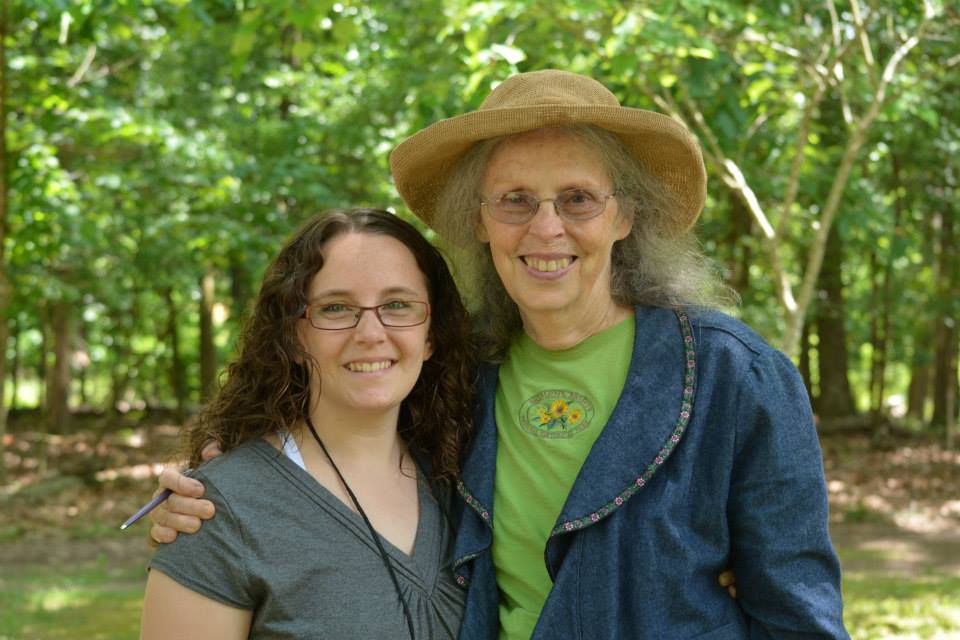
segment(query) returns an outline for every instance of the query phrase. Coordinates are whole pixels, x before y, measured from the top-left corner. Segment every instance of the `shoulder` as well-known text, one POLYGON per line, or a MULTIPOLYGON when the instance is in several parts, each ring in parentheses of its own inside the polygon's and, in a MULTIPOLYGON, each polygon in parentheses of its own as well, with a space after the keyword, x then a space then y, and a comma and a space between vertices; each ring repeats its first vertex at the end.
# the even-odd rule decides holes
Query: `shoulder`
POLYGON ((637 307, 637 345, 653 344, 661 340, 671 340, 683 330, 684 319, 689 325, 700 381, 713 380, 729 391, 746 387, 758 388, 773 381, 795 387, 799 381, 799 373, 791 360, 784 354, 772 346, 754 330, 740 320, 716 310, 693 308, 678 311, 662 308, 637 307))
POLYGON ((698 343, 705 348, 741 349, 755 356, 770 354, 776 350, 750 327, 741 321, 720 311, 703 309, 694 309, 686 312, 698 343))
POLYGON ((695 347, 699 357, 709 362, 726 367, 739 367, 757 370, 775 370, 791 375, 796 369, 791 360, 779 350, 771 345, 753 329, 741 321, 727 314, 713 310, 696 309, 687 312, 695 342, 695 347))
POLYGON ((284 455, 264 441, 258 439, 246 442, 231 450, 205 463, 197 469, 194 475, 204 483, 213 483, 221 492, 228 491, 233 487, 249 485, 252 475, 269 467, 268 457, 273 453, 279 455, 284 455))
POLYGON ((743 357, 754 357, 775 352, 774 348, 745 323, 720 311, 702 308, 689 308, 677 310, 667 308, 639 306, 635 308, 638 344, 649 343, 653 341, 668 340, 680 331, 684 322, 689 323, 697 351, 729 350, 742 353, 743 357))

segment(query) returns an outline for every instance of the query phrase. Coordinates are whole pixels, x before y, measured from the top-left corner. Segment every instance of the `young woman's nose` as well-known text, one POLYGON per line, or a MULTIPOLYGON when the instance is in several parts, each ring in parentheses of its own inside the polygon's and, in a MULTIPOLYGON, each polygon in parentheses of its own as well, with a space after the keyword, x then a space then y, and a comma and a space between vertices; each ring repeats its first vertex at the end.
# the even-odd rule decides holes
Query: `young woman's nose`
POLYGON ((357 341, 375 341, 382 340, 386 332, 385 328, 376 313, 374 309, 367 309, 362 311, 358 323, 354 329, 354 336, 357 341))

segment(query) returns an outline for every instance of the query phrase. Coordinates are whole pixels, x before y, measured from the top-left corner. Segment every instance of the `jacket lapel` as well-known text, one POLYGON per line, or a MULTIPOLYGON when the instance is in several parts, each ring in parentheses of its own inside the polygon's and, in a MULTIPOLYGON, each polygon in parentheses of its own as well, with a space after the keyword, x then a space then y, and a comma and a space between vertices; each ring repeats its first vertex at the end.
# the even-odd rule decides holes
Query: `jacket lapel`
POLYGON ((663 309, 637 307, 636 312, 636 328, 632 360, 622 394, 608 422, 585 461, 552 532, 551 537, 592 525, 607 517, 639 491, 666 461, 682 437, 692 412, 695 387, 696 357, 690 323, 685 314, 663 309))

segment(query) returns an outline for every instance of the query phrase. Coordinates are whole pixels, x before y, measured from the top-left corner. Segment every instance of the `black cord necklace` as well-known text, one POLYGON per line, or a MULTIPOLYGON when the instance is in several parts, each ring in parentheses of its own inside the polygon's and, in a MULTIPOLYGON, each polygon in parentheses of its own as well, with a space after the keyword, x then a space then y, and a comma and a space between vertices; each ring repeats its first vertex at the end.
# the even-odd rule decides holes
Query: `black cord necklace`
POLYGON ((309 415, 306 419, 306 423, 311 433, 330 463, 347 492, 353 503, 366 525, 379 551, 382 560, 386 567, 401 604, 411 640, 415 640, 414 628, 411 615, 406 601, 402 594, 396 574, 388 555, 381 543, 379 537, 352 490, 332 458, 317 432, 309 415))

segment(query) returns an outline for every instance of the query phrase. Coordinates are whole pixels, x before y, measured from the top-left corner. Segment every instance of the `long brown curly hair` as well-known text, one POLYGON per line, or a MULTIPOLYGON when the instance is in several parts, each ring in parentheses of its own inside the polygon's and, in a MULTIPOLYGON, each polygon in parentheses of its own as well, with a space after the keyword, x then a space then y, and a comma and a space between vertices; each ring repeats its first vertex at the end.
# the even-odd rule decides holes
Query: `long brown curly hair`
POLYGON ((324 263, 322 249, 331 239, 350 232, 389 236, 401 242, 410 250, 427 281, 431 311, 429 337, 434 350, 431 358, 424 362, 420 377, 401 406, 398 430, 408 447, 431 463, 431 478, 445 484, 453 480, 459 471, 459 457, 471 431, 476 368, 469 336, 468 316, 444 258, 413 226, 387 211, 373 209, 330 210, 312 217, 290 238, 267 269, 253 310, 241 334, 237 358, 227 366, 226 378, 216 394, 185 429, 181 439, 181 452, 193 466, 200 463, 202 447, 211 440, 217 441, 225 452, 247 441, 270 433, 287 434, 308 415, 310 358, 298 339, 296 327, 307 306, 307 288, 324 263))

